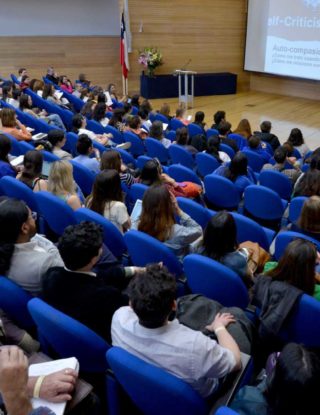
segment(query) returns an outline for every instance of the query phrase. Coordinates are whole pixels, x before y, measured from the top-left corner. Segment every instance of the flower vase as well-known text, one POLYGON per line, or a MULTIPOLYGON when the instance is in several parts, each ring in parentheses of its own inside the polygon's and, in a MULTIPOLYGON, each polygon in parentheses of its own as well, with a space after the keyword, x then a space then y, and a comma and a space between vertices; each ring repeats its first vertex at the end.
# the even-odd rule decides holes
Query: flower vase
POLYGON ((155 68, 153 67, 148 66, 147 71, 147 76, 152 78, 155 77, 154 74, 155 68))

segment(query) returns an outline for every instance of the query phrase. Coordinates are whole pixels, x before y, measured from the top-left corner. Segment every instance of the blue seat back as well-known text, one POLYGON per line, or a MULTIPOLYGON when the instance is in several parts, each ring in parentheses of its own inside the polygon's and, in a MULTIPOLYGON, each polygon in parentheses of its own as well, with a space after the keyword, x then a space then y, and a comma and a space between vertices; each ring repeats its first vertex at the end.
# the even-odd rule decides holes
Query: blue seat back
POLYGON ((74 157, 77 156, 77 152, 76 148, 78 139, 78 135, 72 132, 68 132, 66 135, 66 143, 63 149, 73 155, 74 157))
POLYGON ((240 276, 230 269, 214 260, 197 254, 192 254, 185 257, 183 263, 188 285, 193 293, 201 294, 222 304, 223 306, 228 307, 236 306, 245 309, 249 303, 249 298, 247 289, 240 276))
POLYGON ((207 139, 212 136, 214 136, 219 135, 219 131, 216 129, 210 128, 208 129, 207 129, 206 133, 207 139))
POLYGON ((20 83, 18 79, 14 74, 10 74, 10 76, 12 80, 15 84, 20 85, 20 83))
POLYGON ((107 125, 108 126, 104 127, 104 131, 107 133, 112 134, 113 138, 111 140, 117 144, 120 144, 124 142, 123 136, 115 127, 107 125))
POLYGON ((173 164, 182 164, 182 165, 191 169, 194 167, 195 163, 194 159, 190 153, 184 148, 181 146, 176 144, 172 144, 169 148, 169 153, 171 160, 173 164))
POLYGON ((73 160, 70 160, 70 162, 73 166, 73 175, 74 179, 83 192, 84 196, 88 196, 92 191, 93 184, 95 180, 96 174, 93 172, 88 168, 77 162, 73 160))
POLYGON ((165 134, 165 137, 169 139, 172 143, 173 142, 176 140, 176 131, 173 130, 169 131, 167 130, 165 134))
POLYGON ((48 224, 52 231, 59 235, 63 234, 64 230, 67 226, 76 224, 76 219, 73 210, 69 207, 67 203, 60 199, 56 196, 48 192, 44 191, 40 191, 35 193, 35 198, 41 214, 44 218, 48 224))
POLYGON ((61 159, 58 156, 50 152, 43 150, 41 151, 43 155, 43 160, 48 162, 52 163, 56 161, 58 161, 61 159))
POLYGON ((136 161, 132 155, 125 150, 119 148, 115 148, 115 150, 119 152, 121 156, 123 163, 127 165, 130 164, 133 166, 133 169, 136 165, 136 161))
POLYGON ((128 191, 128 193, 130 200, 133 204, 139 199, 142 200, 144 195, 144 194, 148 188, 148 186, 140 183, 134 183, 130 188, 128 191))
POLYGON ((141 170, 142 170, 144 166, 147 161, 151 160, 151 157, 147 156, 139 156, 136 161, 136 166, 141 170))
POLYGON ((163 263, 173 275, 179 276, 183 274, 182 265, 175 256, 165 244, 150 236, 142 232, 134 230, 129 230, 124 236, 125 241, 131 258, 135 266, 146 266, 147 264, 163 262, 163 263))
POLYGON ((194 201, 184 197, 176 197, 178 204, 182 211, 186 213, 193 219, 204 229, 206 226, 211 216, 208 210, 200 204, 194 201))
POLYGON ((221 143, 220 146, 220 151, 221 151, 225 152, 228 156, 229 154, 230 159, 234 159, 233 158, 235 155, 235 151, 228 145, 221 143))
POLYGON ((21 152, 22 150, 20 146, 19 145, 19 141, 15 138, 9 134, 6 133, 5 135, 10 139, 11 143, 11 147, 10 154, 14 156, 18 156, 23 154, 25 154, 21 152))
POLYGON ((37 297, 28 302, 28 308, 31 315, 37 326, 42 344, 49 344, 52 349, 62 358, 75 357, 78 359, 82 371, 90 373, 104 373, 107 367, 105 359, 105 354, 109 347, 108 343, 97 334, 81 323, 54 308, 37 297))
POLYGON ((228 407, 224 406, 222 407, 220 407, 215 413, 215 415, 240 415, 239 413, 234 411, 228 407))
POLYGON ((258 154, 253 151, 249 150, 243 150, 242 152, 246 155, 248 160, 248 164, 252 169, 255 172, 260 172, 262 168, 265 163, 262 157, 258 154))
POLYGON ((139 111, 139 108, 135 106, 132 106, 131 113, 131 115, 137 115, 139 111))
POLYGON ((233 133, 232 133, 228 135, 228 138, 233 139, 236 143, 240 151, 241 150, 246 146, 247 146, 247 141, 244 137, 239 134, 233 133))
POLYGON ((302 158, 300 151, 296 148, 294 148, 293 151, 293 156, 297 158, 298 160, 302 158))
POLYGON ((117 347, 112 347, 106 354, 108 363, 113 371, 117 380, 136 405, 144 415, 184 415, 207 415, 209 409, 205 401, 192 387, 182 380, 158 367, 146 362, 122 349, 117 347))
POLYGON ((244 196, 244 206, 247 211, 256 218, 264 220, 280 220, 284 212, 286 205, 282 204, 282 200, 278 194, 272 190, 260 185, 250 185, 245 189, 244 196))
POLYGON ((187 181, 195 183, 201 186, 202 186, 201 180, 200 179, 193 170, 190 169, 182 165, 176 164, 172 164, 174 165, 169 166, 168 171, 169 176, 171 176, 177 182, 183 182, 187 181))
POLYGON ((147 151, 147 155, 152 158, 157 157, 161 163, 167 163, 169 158, 169 153, 167 148, 165 148, 163 144, 159 141, 155 139, 150 137, 145 140, 146 149, 147 151))
POLYGON ((129 148, 129 152, 135 157, 137 157, 144 154, 145 151, 144 144, 141 138, 140 138, 135 134, 131 132, 125 132, 124 131, 123 136, 125 142, 129 142, 131 143, 131 147, 129 148))
POLYGON ((104 243, 110 250, 116 258, 120 258, 127 250, 125 242, 123 236, 116 226, 111 222, 105 218, 101 215, 89 209, 85 208, 81 208, 75 211, 75 217, 78 223, 85 221, 89 221, 97 223, 103 227, 103 239, 104 243))
POLYGON ((105 131, 103 126, 98 122, 95 120, 87 120, 87 123, 86 128, 91 131, 95 133, 96 134, 104 134, 105 131))
POLYGON ((0 179, 0 188, 3 194, 11 198, 15 198, 24 201, 31 210, 38 213, 39 210, 35 196, 34 192, 26 185, 20 181, 15 178, 9 176, 5 176, 0 179))
POLYGON ((205 194, 208 200, 216 206, 220 208, 233 209, 237 208, 240 201, 240 197, 239 192, 235 186, 233 182, 228 179, 218 175, 214 174, 207 175, 204 180, 205 188, 205 194))
POLYGON ((196 154, 196 156, 197 170, 200 175, 200 176, 204 177, 209 174, 213 173, 220 165, 216 158, 208 154, 200 152, 196 154))
POLYGON ((172 118, 170 121, 169 125, 170 129, 175 131, 179 128, 182 128, 186 126, 179 120, 175 118, 172 118))
POLYGON ((289 207, 289 221, 292 223, 296 222, 300 216, 302 208, 304 203, 308 198, 308 197, 301 196, 299 197, 294 197, 291 201, 289 207))
POLYGON ((154 117, 154 120, 157 120, 163 122, 161 123, 169 124, 169 120, 165 115, 158 113, 156 113, 154 117))
POLYGON ((85 103, 84 102, 84 101, 72 94, 58 87, 55 88, 59 90, 62 92, 63 92, 63 96, 72 104, 76 112, 80 112, 85 103))
POLYGON ((292 190, 292 183, 289 178, 280 172, 271 170, 265 170, 260 173, 259 180, 261 185, 269 188, 277 193, 282 199, 289 200, 291 196, 292 190))
POLYGON ((277 236, 275 242, 275 249, 274 256, 277 261, 280 259, 284 252, 288 244, 295 239, 300 238, 307 240, 311 242, 316 246, 318 251, 320 251, 320 242, 308 236, 298 232, 288 231, 283 231, 285 232, 280 232, 277 236))
POLYGON ((197 124, 191 123, 190 123, 187 128, 188 128, 188 132, 190 137, 192 137, 199 134, 204 134, 204 130, 199 126, 197 124))
POLYGON ((0 307, 7 315, 11 319, 21 328, 27 330, 27 331, 34 328, 35 324, 28 310, 27 305, 29 301, 33 298, 30 294, 15 283, 6 277, 0 275, 0 307))

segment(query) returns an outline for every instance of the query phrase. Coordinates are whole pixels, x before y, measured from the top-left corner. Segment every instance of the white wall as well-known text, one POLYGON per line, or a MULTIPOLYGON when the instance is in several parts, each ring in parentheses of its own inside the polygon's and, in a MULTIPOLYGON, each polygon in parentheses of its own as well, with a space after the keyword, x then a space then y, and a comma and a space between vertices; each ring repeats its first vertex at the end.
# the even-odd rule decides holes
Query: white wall
POLYGON ((53 36, 65 35, 76 36, 105 35, 110 36, 115 35, 119 35, 120 31, 118 0, 0 0, 0 36, 53 36))

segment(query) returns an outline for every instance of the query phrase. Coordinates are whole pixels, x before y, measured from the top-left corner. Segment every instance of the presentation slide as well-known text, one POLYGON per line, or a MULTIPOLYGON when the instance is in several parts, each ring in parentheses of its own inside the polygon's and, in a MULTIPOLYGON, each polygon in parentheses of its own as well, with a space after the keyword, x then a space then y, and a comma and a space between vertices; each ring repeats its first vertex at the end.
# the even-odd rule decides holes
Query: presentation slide
POLYGON ((249 0, 247 35, 245 62, 245 69, 248 70, 316 80, 320 80, 320 0, 249 0))

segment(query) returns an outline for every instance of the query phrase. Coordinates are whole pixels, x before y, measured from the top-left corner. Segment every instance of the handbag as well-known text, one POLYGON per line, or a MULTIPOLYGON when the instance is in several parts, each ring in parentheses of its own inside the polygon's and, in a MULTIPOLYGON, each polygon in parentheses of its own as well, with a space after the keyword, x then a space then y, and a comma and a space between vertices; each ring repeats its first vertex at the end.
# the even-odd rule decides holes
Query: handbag
POLYGON ((271 258, 270 254, 257 243, 256 242, 248 241, 244 241, 246 242, 242 242, 239 246, 239 249, 245 249, 249 252, 249 256, 247 261, 248 267, 252 273, 253 274, 258 273, 263 271, 264 266, 271 258))

